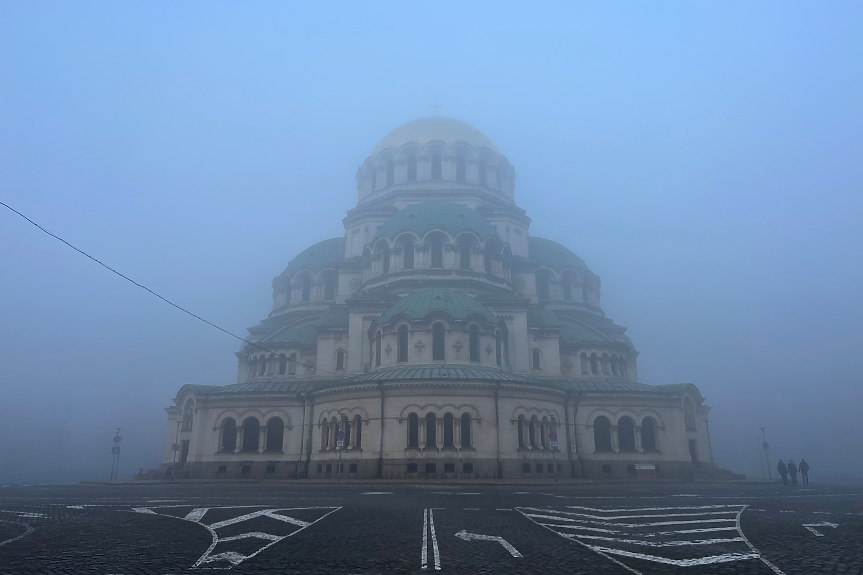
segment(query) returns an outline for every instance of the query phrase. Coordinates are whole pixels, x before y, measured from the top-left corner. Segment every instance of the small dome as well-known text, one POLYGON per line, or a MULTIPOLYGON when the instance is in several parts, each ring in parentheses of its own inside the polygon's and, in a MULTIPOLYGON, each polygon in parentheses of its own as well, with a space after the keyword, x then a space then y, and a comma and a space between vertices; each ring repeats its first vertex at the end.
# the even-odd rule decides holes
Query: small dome
POLYGON ((404 231, 411 231, 421 237, 427 232, 433 229, 443 230, 453 236, 463 231, 473 231, 483 240, 491 237, 498 238, 498 234, 491 223, 475 211, 463 205, 450 202, 426 202, 414 204, 400 210, 378 228, 376 237, 383 237, 392 238, 404 231))
POLYGON ((438 141, 450 146, 460 143, 468 144, 478 150, 484 148, 488 149, 497 156, 501 155, 500 151, 494 143, 484 134, 476 128, 466 123, 454 119, 441 117, 427 117, 411 121, 399 126, 382 139, 371 153, 371 157, 375 157, 385 149, 397 150, 406 144, 413 143, 422 146, 434 141, 438 141))
POLYGON ((427 289, 405 296, 384 312, 379 319, 380 324, 386 324, 397 316, 404 315, 414 319, 421 319, 436 311, 443 311, 455 319, 465 319, 471 315, 478 314, 484 317, 489 323, 493 324, 497 323, 497 316, 481 304, 474 298, 462 292, 448 289, 427 289))
POLYGON ((308 269, 315 272, 328 267, 332 267, 333 264, 344 259, 345 249, 345 237, 338 237, 319 242, 308 248, 303 251, 292 260, 290 262, 284 271, 282 275, 292 275, 302 269, 308 269))
POLYGON ((584 261, 567 248, 556 242, 546 239, 533 236, 528 237, 529 258, 545 264, 557 271, 561 271, 568 268, 572 268, 584 277, 593 275, 586 265, 584 261))

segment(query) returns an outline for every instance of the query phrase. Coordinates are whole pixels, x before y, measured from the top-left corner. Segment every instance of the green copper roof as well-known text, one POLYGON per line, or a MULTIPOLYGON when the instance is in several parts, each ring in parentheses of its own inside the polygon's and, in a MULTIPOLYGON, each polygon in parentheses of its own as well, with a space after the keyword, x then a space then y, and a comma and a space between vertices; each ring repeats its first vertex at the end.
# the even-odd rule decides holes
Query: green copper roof
POLYGON ((476 314, 482 315, 488 322, 493 324, 497 322, 497 316, 472 297, 459 291, 444 289, 427 289, 405 296, 384 312, 379 319, 380 323, 387 323, 399 315, 405 315, 413 319, 421 319, 436 311, 445 312, 455 319, 464 319, 471 315, 476 314))
POLYGON ((314 323, 299 326, 291 325, 283 328, 269 336, 263 339, 261 343, 266 343, 281 342, 303 344, 315 344, 317 340, 316 324, 314 323))
POLYGON ((599 331, 581 322, 570 320, 561 324, 561 328, 559 334, 560 343, 571 345, 581 343, 621 343, 605 335, 599 331))
POLYGON ((303 251, 290 262, 283 273, 291 275, 302 269, 309 269, 315 272, 328 267, 332 267, 333 264, 344 259, 345 247, 345 240, 343 236, 322 241, 317 243, 303 251))
POLYGON ((398 234, 404 231, 412 231, 421 237, 427 232, 434 229, 442 230, 454 236, 463 231, 473 231, 483 240, 490 237, 498 237, 495 229, 487 220, 473 210, 463 205, 450 202, 426 202, 411 205, 399 211, 377 229, 377 237, 384 237, 393 238, 398 234))
POLYGON ((568 268, 574 269, 583 276, 591 274, 584 261, 567 248, 553 241, 529 235, 528 239, 529 255, 531 259, 544 263, 558 271, 568 268))

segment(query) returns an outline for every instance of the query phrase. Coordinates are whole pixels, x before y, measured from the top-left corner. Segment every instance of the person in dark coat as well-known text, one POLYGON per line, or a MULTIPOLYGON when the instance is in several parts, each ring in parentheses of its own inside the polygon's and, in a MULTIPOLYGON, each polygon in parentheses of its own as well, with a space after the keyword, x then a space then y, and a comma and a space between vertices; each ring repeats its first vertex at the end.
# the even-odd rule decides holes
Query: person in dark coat
POLYGON ((789 460, 787 467, 791 480, 791 484, 795 486, 797 485, 797 475, 798 469, 796 465, 794 464, 793 460, 789 460))
POLYGON ((808 485, 809 481, 808 477, 809 465, 805 460, 806 459, 801 459, 799 466, 799 470, 801 474, 802 481, 804 485, 808 485))
POLYGON ((787 486, 787 480, 788 470, 784 462, 780 459, 777 465, 777 469, 782 479, 783 484, 787 486))

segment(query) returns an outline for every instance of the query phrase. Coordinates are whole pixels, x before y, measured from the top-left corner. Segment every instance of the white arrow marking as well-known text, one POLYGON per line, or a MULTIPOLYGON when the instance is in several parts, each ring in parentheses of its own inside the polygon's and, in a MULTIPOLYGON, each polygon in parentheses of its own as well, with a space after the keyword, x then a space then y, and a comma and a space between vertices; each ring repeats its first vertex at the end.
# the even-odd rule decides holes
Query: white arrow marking
POLYGON ((514 547, 501 537, 497 536, 491 536, 478 534, 468 533, 464 530, 463 530, 455 534, 455 536, 465 541, 478 540, 499 542, 512 556, 517 558, 522 556, 514 547))
POLYGON ((803 528, 804 527, 816 536, 823 537, 824 535, 814 528, 817 527, 829 527, 834 528, 838 527, 838 524, 827 522, 818 522, 820 523, 803 524, 803 528))

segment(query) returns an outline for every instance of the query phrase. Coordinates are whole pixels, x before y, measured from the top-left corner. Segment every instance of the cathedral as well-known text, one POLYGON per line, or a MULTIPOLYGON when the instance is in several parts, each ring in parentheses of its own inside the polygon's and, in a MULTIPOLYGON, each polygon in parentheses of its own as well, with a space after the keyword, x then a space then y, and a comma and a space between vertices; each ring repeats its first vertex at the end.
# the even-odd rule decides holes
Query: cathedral
POLYGON ((638 351, 624 328, 602 312, 602 280, 568 247, 530 233, 531 218, 515 202, 516 172, 508 160, 486 135, 464 122, 437 116, 407 122, 383 138, 356 172, 357 204, 343 217, 344 235, 316 243, 295 256, 272 281, 272 311, 253 328, 239 351, 236 384, 182 386, 169 408, 163 464, 146 476, 207 479, 389 479, 412 480, 603 478, 637 477, 689 478, 715 473, 708 431, 708 407, 697 387, 690 383, 653 386, 638 382, 638 351))

